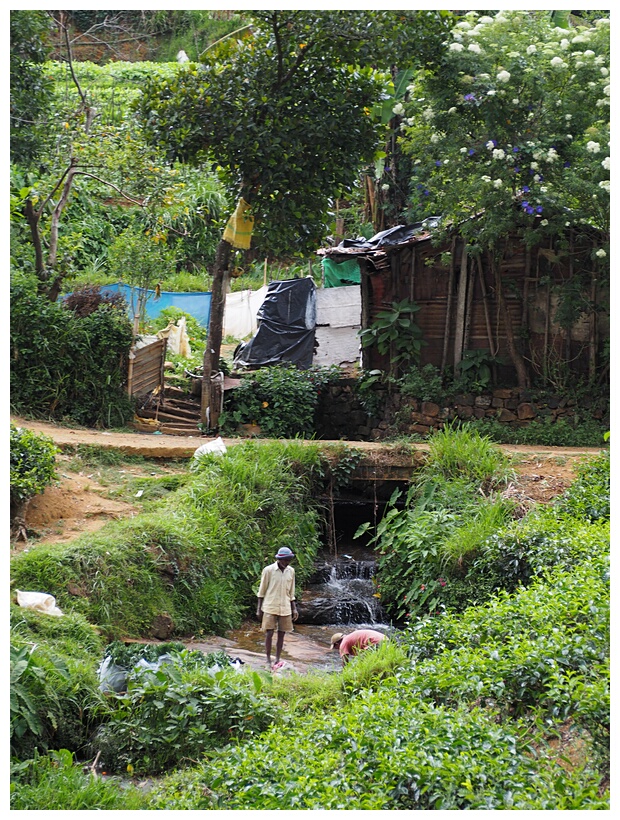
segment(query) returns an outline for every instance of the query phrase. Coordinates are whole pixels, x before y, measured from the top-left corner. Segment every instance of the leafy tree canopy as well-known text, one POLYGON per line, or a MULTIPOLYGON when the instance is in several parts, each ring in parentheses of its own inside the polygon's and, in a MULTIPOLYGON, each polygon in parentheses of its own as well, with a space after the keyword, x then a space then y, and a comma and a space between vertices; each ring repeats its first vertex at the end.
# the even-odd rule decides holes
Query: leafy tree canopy
MULTIPOLYGON (((441 62, 435 72, 421 71, 409 88, 410 96, 402 111, 405 148, 414 160, 412 216, 419 219, 432 213, 442 213, 446 223, 458 222, 473 246, 496 248, 500 238, 516 228, 524 230, 526 241, 533 243, 547 235, 560 235, 570 226, 586 230, 590 225, 606 233, 609 229, 609 20, 604 18, 575 27, 565 15, 560 26, 546 12, 502 11, 492 17, 471 12, 452 29, 441 62)), ((594 253, 600 263, 607 255, 604 247, 594 253)))
POLYGON ((329 197, 336 196, 351 185, 361 165, 374 159, 380 129, 371 109, 390 83, 390 77, 375 70, 372 65, 387 65, 412 54, 415 41, 423 58, 436 52, 445 23, 439 12, 330 12, 274 11, 253 13, 252 35, 222 44, 204 65, 190 64, 172 80, 155 78, 147 83, 137 109, 149 140, 167 147, 170 160, 176 158, 214 164, 232 197, 250 201, 258 224, 259 239, 268 244, 271 252, 312 249, 322 240, 329 197))
POLYGON ((45 11, 11 10, 10 17, 10 151, 12 161, 25 164, 32 162, 40 151, 45 140, 45 133, 41 127, 41 120, 51 103, 51 84, 46 75, 43 64, 47 58, 48 48, 47 43, 51 27, 50 18, 45 11))

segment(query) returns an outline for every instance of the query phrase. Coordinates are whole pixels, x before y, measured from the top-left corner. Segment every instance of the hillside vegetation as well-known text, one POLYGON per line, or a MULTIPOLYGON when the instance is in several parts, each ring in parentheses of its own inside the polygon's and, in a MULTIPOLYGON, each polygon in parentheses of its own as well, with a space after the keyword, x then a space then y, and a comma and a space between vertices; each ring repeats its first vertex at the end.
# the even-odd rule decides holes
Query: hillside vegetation
MULTIPOLYGON (((341 672, 279 676, 235 669, 176 644, 162 644, 171 661, 154 669, 123 660, 107 639, 141 633, 158 606, 169 606, 181 629, 219 630, 254 603, 253 587, 268 551, 296 526, 300 582, 310 568, 319 533, 304 474, 321 483, 330 468, 306 448, 276 443, 239 445, 224 457, 210 457, 153 511, 68 545, 36 548, 13 559, 12 580, 20 588, 50 588, 67 614, 60 619, 12 608, 12 652, 15 699, 12 705, 13 808, 35 808, 45 796, 49 807, 69 808, 80 792, 89 808, 103 808, 109 800, 156 809, 455 809, 604 809, 608 802, 609 736, 609 458, 606 452, 584 464, 576 481, 555 504, 535 506, 525 517, 500 524, 495 532, 481 533, 476 571, 486 584, 473 577, 469 590, 408 617, 395 640, 356 659, 341 672), (108 773, 163 777, 148 795, 80 775, 70 762, 97 757, 108 773), (95 669, 105 654, 127 665, 127 693, 101 695, 95 669), (302 754, 304 767, 289 765, 302 754)), ((449 473, 434 505, 449 499, 454 475, 449 473)))

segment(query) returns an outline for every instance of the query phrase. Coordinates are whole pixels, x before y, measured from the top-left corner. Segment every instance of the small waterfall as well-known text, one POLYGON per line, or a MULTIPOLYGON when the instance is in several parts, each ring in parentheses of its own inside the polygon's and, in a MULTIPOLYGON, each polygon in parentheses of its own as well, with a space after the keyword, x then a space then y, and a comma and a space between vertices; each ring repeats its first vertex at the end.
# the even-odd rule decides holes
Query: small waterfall
POLYGON ((373 580, 375 569, 375 559, 371 556, 356 558, 346 554, 336 558, 327 558, 317 565, 298 605, 300 624, 332 624, 336 625, 361 624, 376 624, 381 623, 383 615, 381 604, 375 594, 376 590, 373 580))

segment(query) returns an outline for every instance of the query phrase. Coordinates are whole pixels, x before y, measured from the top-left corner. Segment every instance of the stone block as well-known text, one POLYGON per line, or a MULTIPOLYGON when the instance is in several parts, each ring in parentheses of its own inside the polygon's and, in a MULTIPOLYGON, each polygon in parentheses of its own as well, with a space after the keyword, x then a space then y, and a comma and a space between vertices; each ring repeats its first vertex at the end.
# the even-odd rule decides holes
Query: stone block
POLYGON ((423 402, 421 408, 422 412, 426 415, 431 417, 435 417, 439 415, 440 409, 438 405, 433 402, 423 402))
POLYGON ((484 418, 487 414, 487 410, 483 407, 474 407, 473 409, 473 413, 475 417, 475 418, 480 419, 484 418))
POLYGON ((474 402, 474 398, 473 394, 468 393, 466 394, 460 394, 455 397, 454 402, 456 405, 473 406, 474 402))
POLYGON ((517 415, 508 409, 504 408, 500 412, 498 419, 501 422, 506 423, 518 420, 517 419, 517 415))
POLYGON ((520 420, 532 419, 536 417, 536 413, 532 405, 528 403, 520 403, 517 409, 517 415, 520 420))
POLYGON ((461 418, 465 419, 467 418, 471 418, 473 414, 473 407, 469 406, 458 406, 456 409, 457 415, 461 418))
POLYGON ((474 406, 486 408, 491 406, 492 398, 490 395, 483 395, 475 397, 474 406))
POLYGON ((499 388, 494 390, 492 394, 494 398, 499 399, 509 399, 513 397, 513 391, 509 389, 505 388, 499 388))
POLYGON ((495 408, 503 408, 505 405, 505 399, 497 397, 494 396, 492 399, 491 406, 495 408))

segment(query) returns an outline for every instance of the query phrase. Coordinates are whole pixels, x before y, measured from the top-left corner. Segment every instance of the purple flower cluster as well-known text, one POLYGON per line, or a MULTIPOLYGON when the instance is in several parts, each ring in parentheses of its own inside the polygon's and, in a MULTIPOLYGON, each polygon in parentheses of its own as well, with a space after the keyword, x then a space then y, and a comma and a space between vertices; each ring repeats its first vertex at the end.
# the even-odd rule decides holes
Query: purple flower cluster
POLYGON ((543 214, 543 207, 539 205, 534 208, 527 200, 523 200, 521 204, 522 209, 529 215, 538 214, 543 214))

